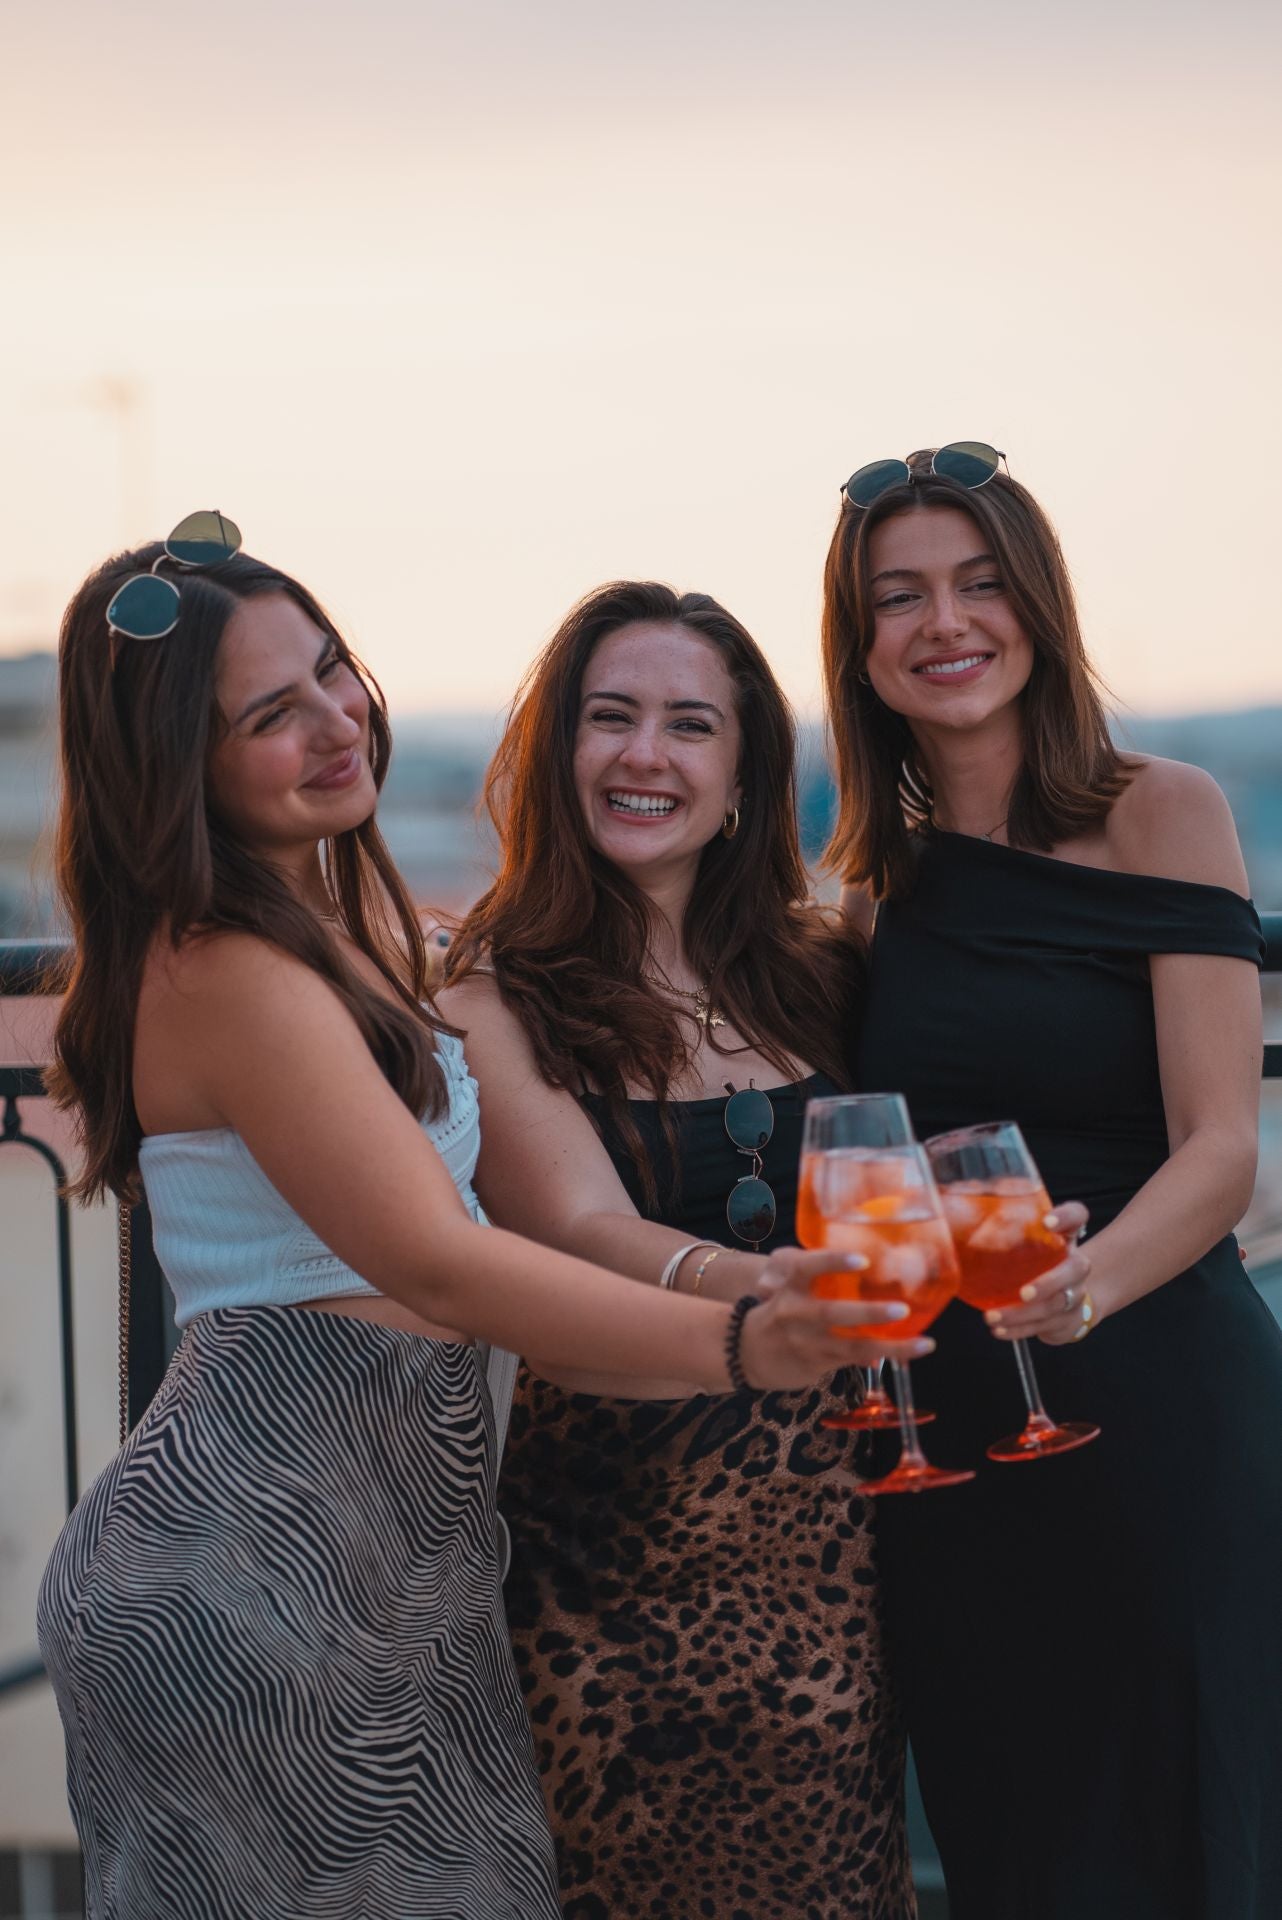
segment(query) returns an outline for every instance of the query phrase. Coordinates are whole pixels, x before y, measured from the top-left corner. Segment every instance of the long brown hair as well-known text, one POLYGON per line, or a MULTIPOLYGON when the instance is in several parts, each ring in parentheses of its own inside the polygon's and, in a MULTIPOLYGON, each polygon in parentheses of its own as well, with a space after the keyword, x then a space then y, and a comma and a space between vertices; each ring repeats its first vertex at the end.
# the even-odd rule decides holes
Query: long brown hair
POLYGON ((823 862, 848 882, 869 882, 876 898, 901 893, 910 887, 913 869, 912 834, 932 818, 931 787, 907 721, 884 704, 861 675, 874 639, 875 615, 870 585, 869 543, 875 528, 894 515, 940 506, 967 512, 985 537, 1033 650, 1033 667, 1022 697, 1023 762, 1011 800, 1006 833, 1012 844, 1040 852, 1102 821, 1130 776, 1111 739, 1097 681, 1082 642, 1070 577, 1053 527, 1029 491, 1000 471, 982 488, 971 490, 928 473, 932 449, 909 456, 912 479, 885 492, 865 511, 843 502, 825 564, 822 650, 828 713, 839 778, 839 815, 823 862))
POLYGON ((680 1019, 644 975, 651 934, 650 910, 640 889, 591 846, 574 784, 574 755, 584 673, 597 646, 614 631, 639 621, 679 625, 717 648, 733 684, 741 733, 741 825, 730 840, 718 834, 704 847, 682 930, 690 962, 738 1033, 784 1072, 798 1058, 844 1082, 862 949, 805 902, 807 879, 797 836, 794 799, 795 728, 787 703, 761 651, 738 621, 710 597, 647 582, 618 582, 596 589, 572 610, 523 680, 486 779, 485 800, 500 840, 499 877, 464 919, 449 953, 446 976, 457 981, 480 965, 493 970, 499 990, 524 1027, 545 1081, 578 1094, 589 1086, 604 1096, 653 1201, 654 1181, 626 1105, 628 1084, 645 1086, 665 1110, 670 1086, 690 1067, 692 1050, 680 1019))
POLYGON ((277 870, 248 850, 219 817, 206 791, 206 763, 224 724, 215 699, 215 673, 220 640, 237 607, 261 594, 286 593, 330 640, 369 694, 371 771, 381 787, 391 753, 384 698, 311 593, 282 572, 241 554, 213 572, 182 572, 179 624, 165 639, 144 641, 108 635, 106 609, 126 577, 149 568, 164 550, 153 545, 114 558, 86 579, 66 610, 60 638, 59 681, 62 793, 56 845, 57 878, 75 942, 70 976, 57 1025, 49 1091, 77 1116, 84 1147, 83 1169, 72 1190, 81 1198, 136 1197, 140 1129, 132 1094, 135 1019, 144 964, 150 945, 162 930, 175 947, 187 937, 233 928, 253 933, 320 972, 348 1008, 390 1085, 415 1113, 442 1111, 446 1087, 432 1045, 443 1024, 419 1005, 427 996, 427 958, 415 910, 373 819, 324 843, 327 882, 339 920, 396 995, 391 1001, 360 979, 318 916, 304 906, 277 870))

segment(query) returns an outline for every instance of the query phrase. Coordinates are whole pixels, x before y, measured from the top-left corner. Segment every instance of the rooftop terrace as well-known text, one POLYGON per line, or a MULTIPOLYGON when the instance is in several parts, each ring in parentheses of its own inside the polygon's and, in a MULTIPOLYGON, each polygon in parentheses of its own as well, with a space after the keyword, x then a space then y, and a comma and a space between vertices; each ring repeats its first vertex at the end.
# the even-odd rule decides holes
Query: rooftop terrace
MULTIPOLYGON (((63 1515, 141 1415, 156 1389, 176 1340, 168 1292, 153 1254, 145 1206, 134 1211, 131 1285, 123 1295, 117 1285, 117 1208, 70 1208, 56 1192, 75 1149, 68 1126, 46 1101, 41 1074, 55 1003, 37 992, 59 950, 56 943, 0 940, 0 1149, 0 1202, 5 1251, 0 1267, 0 1315, 8 1336, 0 1353, 0 1873, 0 1920, 61 1920, 80 1911, 73 1832, 64 1802, 61 1729, 34 1642, 33 1623, 37 1582, 63 1515)), ((1282 1321, 1282 1039, 1271 1039, 1265 1048, 1260 1181, 1241 1234, 1253 1279, 1282 1321)), ((924 1920, 946 1920, 937 1862, 918 1806, 909 1809, 924 1920)), ((1282 911, 1262 914, 1268 946, 1265 988, 1270 1020, 1282 1035, 1282 911)))

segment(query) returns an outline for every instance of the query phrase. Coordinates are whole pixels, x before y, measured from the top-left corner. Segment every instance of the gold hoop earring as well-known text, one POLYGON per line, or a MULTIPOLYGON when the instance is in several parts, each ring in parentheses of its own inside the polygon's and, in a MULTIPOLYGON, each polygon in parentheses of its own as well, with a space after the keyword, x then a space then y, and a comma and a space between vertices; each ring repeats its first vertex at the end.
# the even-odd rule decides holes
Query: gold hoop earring
POLYGON ((740 818, 740 811, 737 805, 726 813, 723 821, 722 834, 727 840, 732 839, 739 830, 740 818))

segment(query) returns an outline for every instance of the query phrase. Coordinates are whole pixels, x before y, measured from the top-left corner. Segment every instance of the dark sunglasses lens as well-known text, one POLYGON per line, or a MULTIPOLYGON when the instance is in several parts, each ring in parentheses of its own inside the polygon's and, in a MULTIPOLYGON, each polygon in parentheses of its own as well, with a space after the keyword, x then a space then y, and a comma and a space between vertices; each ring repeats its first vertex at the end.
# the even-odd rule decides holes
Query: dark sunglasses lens
POLYGON ((909 480, 910 474, 907 464, 900 460, 883 460, 866 465, 855 472, 846 483, 844 490, 847 500, 856 507, 865 508, 886 491, 909 480))
POLYGON ((161 638, 171 632, 177 624, 180 608, 179 594, 172 582, 152 574, 133 575, 118 591, 107 609, 107 623, 109 628, 127 637, 141 640, 161 638))
POLYGON ((760 1152, 768 1144, 773 1132, 774 1116, 771 1104, 766 1094, 756 1088, 738 1091, 729 1098, 725 1111, 725 1126, 730 1139, 737 1149, 748 1152, 760 1152))
POLYGON ((767 1240, 773 1232, 776 1216, 776 1204, 772 1190, 762 1179, 750 1176, 736 1183, 727 1200, 726 1212, 728 1223, 735 1234, 743 1240, 758 1243, 767 1240))
POLYGON ((933 457, 932 470, 935 474, 954 481, 968 489, 980 487, 992 478, 998 469, 1001 457, 997 451, 984 443, 962 442, 952 443, 939 449, 933 457))
POLYGON ((241 547, 241 533, 235 524, 216 511, 208 512, 201 511, 188 516, 173 530, 166 543, 166 550, 172 558, 190 566, 214 566, 229 560, 241 547))

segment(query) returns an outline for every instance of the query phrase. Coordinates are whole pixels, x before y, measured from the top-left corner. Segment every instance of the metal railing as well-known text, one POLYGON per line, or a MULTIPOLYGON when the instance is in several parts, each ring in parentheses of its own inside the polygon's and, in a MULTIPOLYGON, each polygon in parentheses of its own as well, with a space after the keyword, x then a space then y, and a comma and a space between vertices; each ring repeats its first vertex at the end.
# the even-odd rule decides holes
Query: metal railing
MULTIPOLYGON (((0 1146, 19 1146, 36 1153, 50 1168, 57 1219, 58 1281, 65 1495, 69 1512, 78 1498, 78 1413, 74 1345, 70 1209, 62 1191, 67 1176, 60 1158, 47 1143, 25 1129, 17 1101, 45 1096, 44 1082, 37 1067, 0 1067, 0 1099, 3 1103, 0 1146)), ((132 1429, 147 1408, 163 1377, 174 1338, 171 1303, 153 1248, 149 1214, 144 1204, 132 1209, 132 1268, 128 1306, 128 1339, 120 1360, 126 1375, 127 1426, 132 1429)), ((67 958, 67 942, 0 940, 0 998, 56 990, 58 967, 67 958)), ((44 1669, 37 1655, 0 1667, 0 1697, 43 1678, 44 1669)), ((1266 942, 1265 972, 1282 974, 1282 911, 1261 914, 1266 942)), ((1263 1074, 1266 1079, 1282 1079, 1282 1041, 1264 1048, 1263 1074)))

